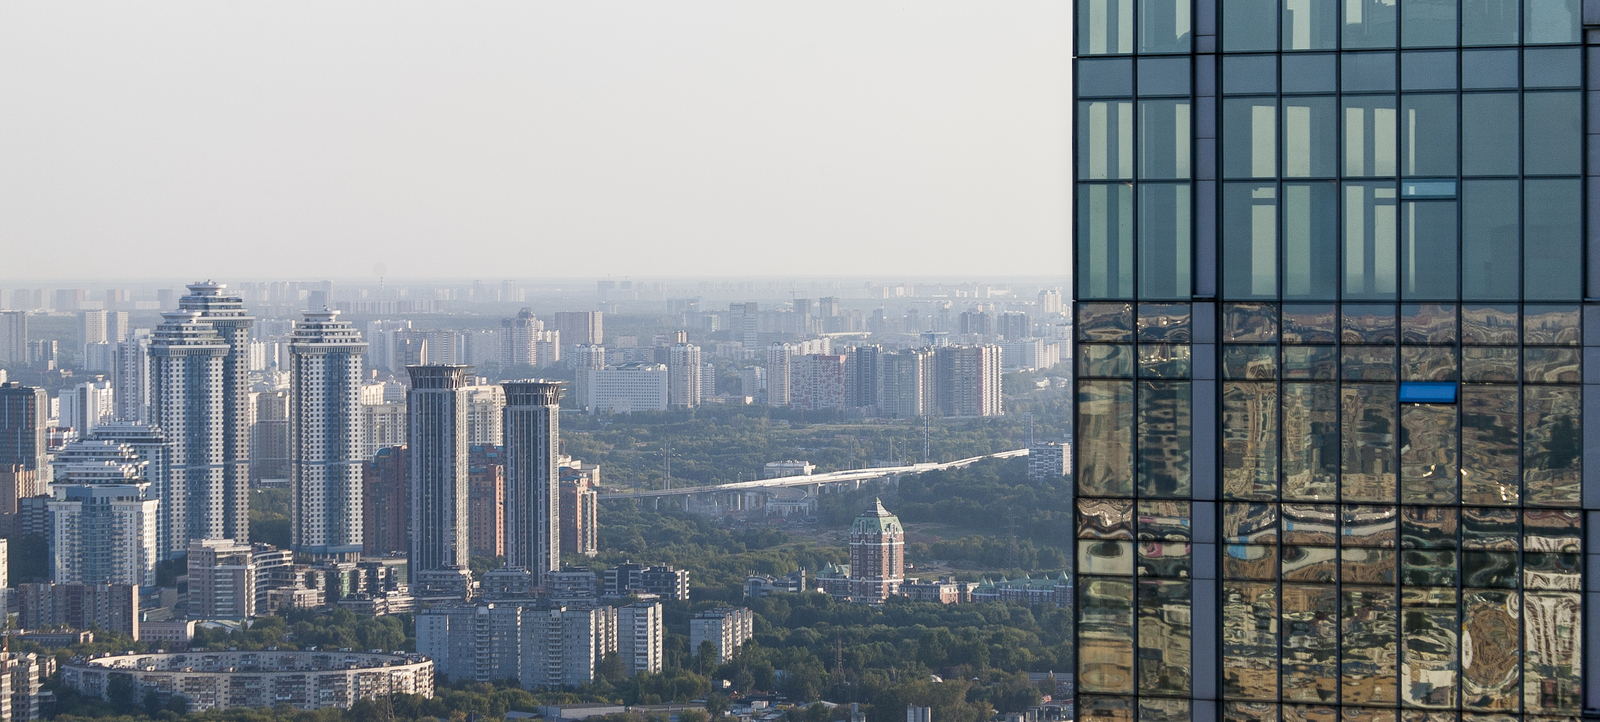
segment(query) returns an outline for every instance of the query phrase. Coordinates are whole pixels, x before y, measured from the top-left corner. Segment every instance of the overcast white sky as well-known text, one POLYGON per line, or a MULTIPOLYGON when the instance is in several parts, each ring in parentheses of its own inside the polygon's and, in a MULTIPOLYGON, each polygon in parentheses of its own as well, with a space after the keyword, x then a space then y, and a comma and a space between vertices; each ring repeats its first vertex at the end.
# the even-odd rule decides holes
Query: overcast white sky
POLYGON ((11 2, 0 6, 0 279, 176 277, 287 278, 370 276, 381 262, 391 277, 922 275, 1067 275, 1069 232, 1070 3, 1048 0, 523 2, 11 2))

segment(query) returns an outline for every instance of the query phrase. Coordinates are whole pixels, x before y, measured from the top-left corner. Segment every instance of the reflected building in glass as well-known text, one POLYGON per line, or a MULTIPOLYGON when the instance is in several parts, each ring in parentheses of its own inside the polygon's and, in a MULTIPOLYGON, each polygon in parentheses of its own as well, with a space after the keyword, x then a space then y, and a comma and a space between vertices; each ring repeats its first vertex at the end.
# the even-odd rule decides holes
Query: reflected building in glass
POLYGON ((1582 624, 1586 600, 1600 605, 1600 555, 1586 558, 1586 535, 1600 515, 1600 437, 1600 387, 1600 317, 1600 224, 1585 226, 1585 207, 1600 208, 1585 136, 1600 132, 1600 117, 1586 118, 1585 90, 1600 98, 1600 48, 1590 77, 1585 41, 1600 45, 1600 2, 1565 0, 1076 0, 1075 220, 1078 711, 1081 720, 1296 722, 1501 722, 1520 717, 1573 719, 1600 703, 1600 631, 1582 624))

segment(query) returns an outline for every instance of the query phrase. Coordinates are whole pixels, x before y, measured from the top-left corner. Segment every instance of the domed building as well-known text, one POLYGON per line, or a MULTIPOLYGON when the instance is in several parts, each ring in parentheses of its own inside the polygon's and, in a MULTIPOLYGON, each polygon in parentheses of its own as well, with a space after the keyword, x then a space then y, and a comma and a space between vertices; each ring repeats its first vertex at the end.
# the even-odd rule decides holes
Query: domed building
POLYGON ((856 602, 881 603, 889 597, 897 594, 903 581, 904 561, 904 529, 899 519, 883 507, 880 499, 875 498, 871 506, 855 519, 849 537, 850 555, 849 578, 850 599, 856 602))

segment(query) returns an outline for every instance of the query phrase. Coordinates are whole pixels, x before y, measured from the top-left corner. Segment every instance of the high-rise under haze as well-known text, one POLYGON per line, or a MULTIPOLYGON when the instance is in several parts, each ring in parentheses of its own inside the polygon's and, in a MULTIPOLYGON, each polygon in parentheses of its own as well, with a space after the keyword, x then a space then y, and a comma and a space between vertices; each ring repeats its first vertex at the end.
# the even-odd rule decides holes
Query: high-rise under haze
POLYGON ((221 357, 221 457, 222 473, 221 508, 216 511, 221 524, 221 537, 248 542, 249 472, 249 354, 250 332, 255 319, 247 314, 240 296, 224 295, 225 285, 207 281, 187 285, 188 294, 178 299, 178 310, 199 313, 199 320, 210 325, 227 349, 221 357))
POLYGON ((169 443, 168 485, 159 512, 165 517, 168 545, 159 551, 163 558, 187 555, 191 540, 229 539, 224 518, 232 507, 226 485, 224 430, 225 392, 223 361, 229 348, 217 332, 194 311, 169 311, 155 330, 149 347, 150 359, 150 423, 160 429, 169 443))
POLYGON ((351 323, 337 319, 338 311, 305 311, 291 338, 290 443, 291 542, 294 552, 353 561, 363 549, 362 494, 364 449, 359 398, 366 344, 351 323))
POLYGON ((427 572, 466 572, 469 559, 467 400, 463 387, 467 385, 470 366, 452 365, 422 365, 406 367, 412 384, 408 397, 408 445, 411 522, 410 554, 408 568, 412 583, 417 584, 427 572))
POLYGON ((1600 188, 1588 187, 1584 90, 1600 90, 1600 76, 1586 72, 1582 9, 1576 0, 1437 2, 1426 0, 1076 0, 1075 162, 1077 709, 1079 720, 1488 720, 1577 718, 1600 701, 1600 625, 1584 625, 1584 608, 1600 602, 1594 555, 1585 562, 1586 510, 1600 510, 1600 458, 1584 448, 1585 428, 1600 429, 1600 391, 1585 395, 1587 349, 1600 349, 1596 280, 1600 226, 1584 224, 1600 188))
POLYGON ((507 566, 526 569, 533 574, 535 585, 544 586, 548 573, 560 570, 559 481, 557 462, 559 454, 559 419, 562 384, 558 382, 532 381, 505 382, 504 443, 506 490, 506 548, 507 566))

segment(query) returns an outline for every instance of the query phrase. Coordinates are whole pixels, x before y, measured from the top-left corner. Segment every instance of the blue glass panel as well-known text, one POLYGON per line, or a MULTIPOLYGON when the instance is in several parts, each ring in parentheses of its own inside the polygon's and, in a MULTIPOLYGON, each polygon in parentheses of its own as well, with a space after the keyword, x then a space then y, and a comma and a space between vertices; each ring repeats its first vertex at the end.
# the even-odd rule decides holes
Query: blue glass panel
POLYGON ((1078 74, 1076 86, 1079 97, 1133 96, 1133 60, 1125 58, 1114 59, 1082 59, 1078 61, 1078 74))
POLYGON ((1457 195, 1457 185, 1455 179, 1431 179, 1427 180, 1407 180, 1401 182, 1401 198, 1408 200, 1431 199, 1454 199, 1457 195))
POLYGON ((1457 384, 1450 382, 1401 382, 1399 393, 1399 403, 1455 404, 1457 400, 1457 384))

